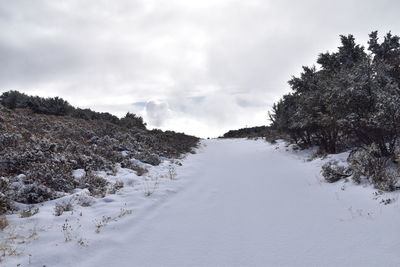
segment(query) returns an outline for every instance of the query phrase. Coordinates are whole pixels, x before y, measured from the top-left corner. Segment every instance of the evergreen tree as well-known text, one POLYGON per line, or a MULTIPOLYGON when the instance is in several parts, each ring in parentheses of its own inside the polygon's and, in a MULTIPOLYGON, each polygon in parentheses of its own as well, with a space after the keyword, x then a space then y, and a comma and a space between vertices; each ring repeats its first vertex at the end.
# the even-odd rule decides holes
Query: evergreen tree
POLYGON ((273 128, 290 135, 294 142, 304 146, 317 145, 327 152, 334 153, 347 147, 376 144, 380 151, 381 156, 393 155, 395 146, 400 132, 400 86, 400 38, 389 33, 385 36, 383 41, 379 42, 377 32, 371 32, 368 44, 369 54, 365 51, 364 47, 356 43, 352 35, 340 35, 341 43, 337 52, 320 54, 317 60, 319 67, 303 67, 303 71, 299 77, 293 77, 289 82, 293 92, 286 95, 277 103, 273 107, 270 117, 273 128))

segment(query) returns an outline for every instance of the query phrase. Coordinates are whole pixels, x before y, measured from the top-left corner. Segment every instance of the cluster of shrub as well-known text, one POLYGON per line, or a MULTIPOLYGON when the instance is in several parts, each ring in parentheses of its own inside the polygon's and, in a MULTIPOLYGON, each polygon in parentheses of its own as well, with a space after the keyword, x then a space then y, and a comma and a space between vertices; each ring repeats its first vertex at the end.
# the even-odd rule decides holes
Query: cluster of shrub
POLYGON ((356 182, 368 181, 374 184, 377 188, 385 190, 394 190, 398 188, 397 184, 399 173, 397 169, 397 156, 399 151, 400 123, 400 37, 387 32, 383 40, 379 40, 376 30, 370 34, 367 49, 356 43, 353 35, 341 36, 341 44, 336 52, 332 53, 327 52, 319 55, 317 61, 319 67, 303 67, 303 71, 299 77, 294 77, 289 81, 292 91, 275 104, 270 114, 271 128, 287 135, 291 141, 303 147, 318 146, 326 153, 337 153, 345 150, 354 149, 348 160, 350 169, 345 170, 332 163, 325 166, 323 172, 329 181, 333 181, 343 177, 352 176, 356 182))
POLYGON ((235 130, 231 130, 223 134, 222 138, 245 138, 260 137, 264 136, 270 131, 270 127, 266 126, 258 126, 254 127, 248 127, 235 130))
POLYGON ((248 127, 235 130, 231 130, 227 132, 220 137, 218 138, 244 138, 253 139, 262 138, 269 142, 274 143, 278 139, 283 139, 287 140, 289 139, 287 135, 286 134, 275 129, 270 126, 257 126, 253 127, 248 127))
POLYGON ((121 126, 129 128, 135 128, 146 129, 146 125, 143 121, 143 118, 131 113, 127 113, 126 116, 120 119, 116 116, 106 112, 96 112, 89 109, 84 109, 76 108, 71 105, 65 100, 59 97, 49 98, 44 98, 36 96, 30 96, 17 91, 9 91, 3 93, 0 97, 0 104, 10 109, 22 108, 23 109, 28 109, 35 113, 40 114, 63 116, 70 116, 75 118, 79 118, 87 120, 102 120, 121 126))
MULTIPOLYGON (((153 165, 158 165, 163 157, 170 158, 176 158, 185 153, 192 152, 198 142, 198 138, 170 131, 152 130, 147 130, 142 123, 137 125, 136 116, 128 114, 125 118, 116 120, 109 120, 113 115, 96 118, 78 118, 75 113, 67 113, 63 115, 55 112, 62 109, 57 105, 53 108, 50 103, 67 103, 60 99, 43 99, 35 97, 27 97, 14 91, 3 94, 2 101, 9 103, 17 103, 16 107, 0 105, 0 214, 12 209, 14 201, 27 204, 31 204, 57 198, 78 188, 88 188, 93 195, 103 196, 107 186, 107 181, 103 178, 96 175, 96 171, 114 172, 117 163, 126 168, 134 169, 139 175, 145 172, 141 167, 134 164, 134 159, 153 165), (26 99, 37 99, 36 103, 46 103, 38 108, 46 113, 31 108, 33 104, 22 105, 20 100, 16 101, 10 101, 11 96, 22 97, 26 99), (78 179, 72 174, 75 169, 82 169, 86 172, 83 177, 78 179)), ((99 115, 89 110, 88 114, 99 115)))

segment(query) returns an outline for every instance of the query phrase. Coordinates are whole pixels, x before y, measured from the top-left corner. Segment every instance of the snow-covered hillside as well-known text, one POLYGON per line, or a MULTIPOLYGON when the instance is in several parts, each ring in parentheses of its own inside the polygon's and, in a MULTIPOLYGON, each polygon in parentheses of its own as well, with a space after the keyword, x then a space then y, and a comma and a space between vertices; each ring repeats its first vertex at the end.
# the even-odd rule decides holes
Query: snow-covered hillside
POLYGON ((116 176, 108 176, 108 179, 119 179, 125 181, 125 187, 115 194, 99 199, 88 197, 85 191, 76 192, 75 196, 44 203, 37 214, 26 218, 15 215, 9 216, 10 225, 1 233, 1 247, 21 255, 6 257, 2 264, 6 266, 205 266, 400 266, 400 211, 397 193, 382 194, 370 187, 354 186, 349 182, 329 184, 323 182, 319 172, 324 160, 306 161, 306 153, 286 151, 281 144, 273 145, 263 141, 237 140, 206 140, 196 153, 179 162, 166 160, 159 166, 150 168, 150 172, 141 177, 121 168, 116 176), (61 216, 55 216, 55 203, 73 203, 73 211, 65 211, 61 216), (380 203, 387 199, 394 199, 390 205, 380 203))

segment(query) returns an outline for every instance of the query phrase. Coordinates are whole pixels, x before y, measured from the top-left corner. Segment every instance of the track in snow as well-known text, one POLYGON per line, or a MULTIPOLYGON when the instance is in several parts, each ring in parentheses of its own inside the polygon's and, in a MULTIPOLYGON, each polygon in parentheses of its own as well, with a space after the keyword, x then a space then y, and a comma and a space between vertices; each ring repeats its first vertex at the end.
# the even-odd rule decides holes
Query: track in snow
POLYGON ((212 140, 206 142, 207 147, 202 152, 189 158, 179 174, 184 178, 193 180, 186 187, 153 210, 138 224, 124 227, 123 232, 115 232, 115 237, 109 246, 103 246, 81 265, 88 266, 317 266, 399 266, 400 262, 400 218, 397 205, 382 210, 382 206, 372 199, 372 189, 356 187, 343 191, 336 185, 320 184, 317 177, 319 170, 318 164, 306 163, 289 153, 276 151, 273 145, 258 141, 234 140, 212 140))

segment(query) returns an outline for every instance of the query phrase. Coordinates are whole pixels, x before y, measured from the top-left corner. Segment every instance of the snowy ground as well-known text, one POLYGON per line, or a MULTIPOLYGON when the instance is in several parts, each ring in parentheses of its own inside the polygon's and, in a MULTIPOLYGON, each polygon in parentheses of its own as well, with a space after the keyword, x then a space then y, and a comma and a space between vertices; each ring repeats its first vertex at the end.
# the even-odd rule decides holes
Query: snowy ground
MULTIPOLYGON (((182 160, 183 166, 166 161, 159 167, 155 167, 144 177, 138 177, 133 173, 122 169, 113 179, 123 180, 126 186, 120 191, 103 199, 91 199, 84 190, 62 200, 45 203, 34 216, 24 218, 14 215, 9 217, 11 224, 1 234, 1 245, 20 255, 6 257, 1 266, 212 266, 400 266, 400 214, 398 194, 378 194, 370 187, 341 182, 333 184, 322 183, 319 171, 323 160, 306 161, 307 152, 286 151, 282 144, 272 145, 262 141, 236 140, 207 140, 197 153, 182 160), (72 201, 75 210, 54 217, 55 203, 72 201), (379 202, 390 197, 395 202, 387 206, 379 202), (144 196, 153 189, 156 183, 156 190, 149 196, 144 196), (78 203, 91 204, 87 207, 81 207, 78 203)), ((339 160, 346 155, 338 155, 339 160)))

